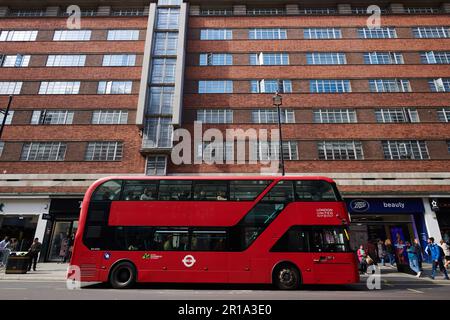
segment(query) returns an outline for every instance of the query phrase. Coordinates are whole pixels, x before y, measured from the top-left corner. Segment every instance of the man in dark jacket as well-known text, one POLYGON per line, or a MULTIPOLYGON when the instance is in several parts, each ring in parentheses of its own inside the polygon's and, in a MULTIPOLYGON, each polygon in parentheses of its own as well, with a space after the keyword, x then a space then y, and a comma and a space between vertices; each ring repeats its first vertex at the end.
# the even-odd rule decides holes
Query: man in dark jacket
POLYGON ((41 250, 42 244, 40 243, 38 238, 35 238, 33 243, 29 249, 28 251, 28 255, 30 259, 28 269, 28 271, 31 271, 31 267, 33 263, 33 271, 37 271, 36 270, 37 261, 39 253, 41 250))
POLYGON ((450 280, 442 260, 444 258, 438 245, 434 243, 434 239, 435 238, 431 237, 428 240, 428 245, 425 250, 426 253, 430 256, 431 256, 432 262, 432 273, 431 278, 434 280, 437 267, 439 266, 440 271, 443 272, 446 280, 450 280))

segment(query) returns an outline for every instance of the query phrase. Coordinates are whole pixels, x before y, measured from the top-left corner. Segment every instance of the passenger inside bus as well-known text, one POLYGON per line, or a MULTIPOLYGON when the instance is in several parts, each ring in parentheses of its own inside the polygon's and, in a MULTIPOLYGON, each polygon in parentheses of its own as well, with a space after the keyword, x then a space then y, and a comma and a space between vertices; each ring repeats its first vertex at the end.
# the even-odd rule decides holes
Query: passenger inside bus
POLYGON ((155 200, 155 198, 153 194, 153 192, 152 192, 147 188, 145 188, 143 193, 140 197, 140 200, 155 200))
POLYGON ((219 192, 216 199, 220 201, 225 201, 227 200, 226 195, 225 193, 221 191, 222 192, 219 192))

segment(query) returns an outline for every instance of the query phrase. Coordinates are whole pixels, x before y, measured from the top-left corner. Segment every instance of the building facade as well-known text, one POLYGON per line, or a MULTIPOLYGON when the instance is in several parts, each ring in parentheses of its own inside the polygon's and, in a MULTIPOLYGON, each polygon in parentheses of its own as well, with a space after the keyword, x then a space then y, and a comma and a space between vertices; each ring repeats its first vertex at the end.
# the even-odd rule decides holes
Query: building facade
POLYGON ((139 1, 79 1, 81 29, 68 25, 74 18, 68 1, 46 1, 46 8, 38 1, 0 1, 0 105, 5 107, 9 94, 15 97, 0 144, 0 197, 1 211, 0 236, 8 233, 27 240, 34 227, 36 235, 45 239, 45 260, 58 260, 61 245, 68 235, 76 231, 78 210, 84 191, 95 179, 110 175, 265 175, 271 160, 279 159, 278 142, 260 139, 252 144, 252 133, 268 132, 269 139, 276 132, 278 119, 271 97, 278 91, 282 96, 282 148, 287 175, 324 175, 335 179, 346 199, 354 222, 352 228, 354 245, 387 238, 404 240, 448 237, 448 213, 445 205, 450 196, 450 3, 441 1, 379 1, 380 25, 376 27, 378 8, 367 10, 372 1, 183 1, 177 0, 139 1), (227 140, 218 144, 216 138, 220 132, 227 140))

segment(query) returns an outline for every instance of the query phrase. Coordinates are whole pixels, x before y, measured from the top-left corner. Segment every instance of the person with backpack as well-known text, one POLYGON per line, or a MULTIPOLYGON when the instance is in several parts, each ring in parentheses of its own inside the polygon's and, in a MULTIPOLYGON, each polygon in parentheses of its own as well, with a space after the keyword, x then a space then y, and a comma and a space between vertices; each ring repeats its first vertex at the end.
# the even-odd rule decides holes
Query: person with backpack
POLYGON ((443 273, 446 280, 450 280, 450 279, 446 270, 443 263, 444 254, 442 248, 435 243, 434 244, 434 239, 435 238, 431 237, 428 240, 428 244, 425 250, 426 253, 430 256, 431 256, 432 262, 432 272, 431 279, 433 279, 434 280, 436 272, 437 267, 439 266, 440 271, 443 273))
POLYGON ((408 257, 410 268, 416 273, 416 277, 420 277, 421 276, 421 272, 419 268, 419 262, 418 253, 416 247, 411 245, 407 240, 406 244, 408 257))

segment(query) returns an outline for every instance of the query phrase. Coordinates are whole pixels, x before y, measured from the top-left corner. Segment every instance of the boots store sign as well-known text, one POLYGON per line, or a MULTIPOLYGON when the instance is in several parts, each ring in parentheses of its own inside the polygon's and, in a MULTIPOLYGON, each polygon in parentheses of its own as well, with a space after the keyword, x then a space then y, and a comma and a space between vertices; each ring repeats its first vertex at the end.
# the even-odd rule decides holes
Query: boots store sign
POLYGON ((405 213, 422 212, 424 211, 423 202, 419 199, 399 199, 393 198, 383 199, 378 198, 376 199, 346 199, 347 207, 350 213, 405 213))

